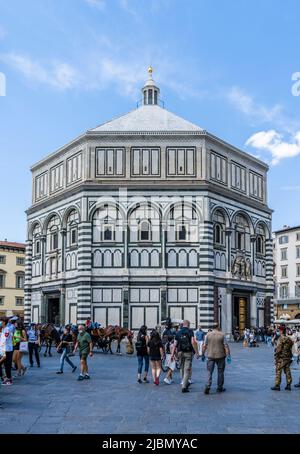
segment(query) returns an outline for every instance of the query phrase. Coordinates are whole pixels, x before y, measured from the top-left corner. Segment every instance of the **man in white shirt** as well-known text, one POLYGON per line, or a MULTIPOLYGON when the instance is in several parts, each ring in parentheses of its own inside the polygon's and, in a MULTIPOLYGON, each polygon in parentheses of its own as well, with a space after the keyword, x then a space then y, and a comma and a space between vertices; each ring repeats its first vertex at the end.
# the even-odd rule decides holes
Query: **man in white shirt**
POLYGON ((4 368, 5 366, 6 379, 2 381, 2 385, 12 385, 12 377, 11 373, 12 367, 13 349, 12 338, 12 332, 9 326, 8 325, 8 320, 9 319, 5 318, 1 320, 3 321, 2 322, 1 341, 0 342, 4 347, 5 351, 4 368))

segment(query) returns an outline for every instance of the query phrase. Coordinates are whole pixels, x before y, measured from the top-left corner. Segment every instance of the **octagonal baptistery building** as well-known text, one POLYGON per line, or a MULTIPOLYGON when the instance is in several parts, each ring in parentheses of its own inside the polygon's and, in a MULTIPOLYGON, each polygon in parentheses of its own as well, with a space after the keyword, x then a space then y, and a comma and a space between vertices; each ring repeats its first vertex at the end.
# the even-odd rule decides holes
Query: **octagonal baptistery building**
POLYGON ((192 329, 200 324, 206 330, 217 320, 226 334, 231 335, 234 327, 259 326, 270 323, 273 315, 273 278, 271 224, 272 211, 267 204, 267 168, 266 164, 163 108, 160 101, 160 90, 153 80, 151 67, 148 80, 143 88, 141 105, 132 111, 86 132, 74 140, 32 166, 33 189, 32 204, 27 211, 28 226, 25 301, 24 313, 26 321, 64 323, 83 323, 89 317, 103 325, 120 325, 136 331, 143 323, 152 329, 168 316, 174 319, 190 319, 192 329))

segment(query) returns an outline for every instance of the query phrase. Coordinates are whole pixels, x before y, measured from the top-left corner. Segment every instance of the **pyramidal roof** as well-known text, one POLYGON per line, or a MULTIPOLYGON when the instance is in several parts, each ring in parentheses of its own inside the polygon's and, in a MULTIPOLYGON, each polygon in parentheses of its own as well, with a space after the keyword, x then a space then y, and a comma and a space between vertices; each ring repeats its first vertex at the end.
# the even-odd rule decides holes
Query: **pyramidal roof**
POLYGON ((144 132, 155 131, 183 131, 190 132, 195 131, 200 132, 204 130, 196 125, 180 117, 157 105, 144 105, 128 113, 90 130, 93 132, 126 132, 124 131, 132 132, 134 131, 139 132, 146 131, 144 132))
POLYGON ((151 66, 148 69, 148 79, 142 89, 142 106, 126 114, 112 120, 104 123, 88 131, 93 132, 157 132, 202 132, 203 129, 192 123, 170 112, 159 105, 160 99, 160 90, 154 81, 152 77, 153 70, 151 66))

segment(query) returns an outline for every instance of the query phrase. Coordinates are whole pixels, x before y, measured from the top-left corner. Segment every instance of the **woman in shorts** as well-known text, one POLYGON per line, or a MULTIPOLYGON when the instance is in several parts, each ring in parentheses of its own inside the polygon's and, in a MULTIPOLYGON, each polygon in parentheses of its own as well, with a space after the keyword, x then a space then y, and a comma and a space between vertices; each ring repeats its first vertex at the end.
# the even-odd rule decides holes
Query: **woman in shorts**
POLYGON ((148 343, 148 352, 150 359, 151 363, 152 375, 154 384, 158 386, 159 384, 159 379, 162 369, 161 364, 164 353, 162 342, 161 338, 158 332, 155 330, 150 334, 150 339, 148 343))
POLYGON ((20 343, 22 342, 26 342, 27 340, 27 336, 26 331, 22 323, 18 322, 16 326, 15 330, 13 334, 13 361, 16 365, 17 369, 17 376, 19 376, 24 375, 27 369, 22 363, 23 352, 20 351, 20 343))

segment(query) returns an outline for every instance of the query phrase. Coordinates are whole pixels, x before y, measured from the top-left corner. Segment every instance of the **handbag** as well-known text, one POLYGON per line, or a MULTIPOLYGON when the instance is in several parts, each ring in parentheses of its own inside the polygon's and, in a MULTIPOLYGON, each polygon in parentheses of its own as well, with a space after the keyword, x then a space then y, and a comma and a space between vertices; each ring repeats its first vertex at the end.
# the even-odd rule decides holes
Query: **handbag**
POLYGON ((25 342, 20 342, 20 346, 19 348, 20 352, 28 352, 28 343, 27 341, 25 342))

